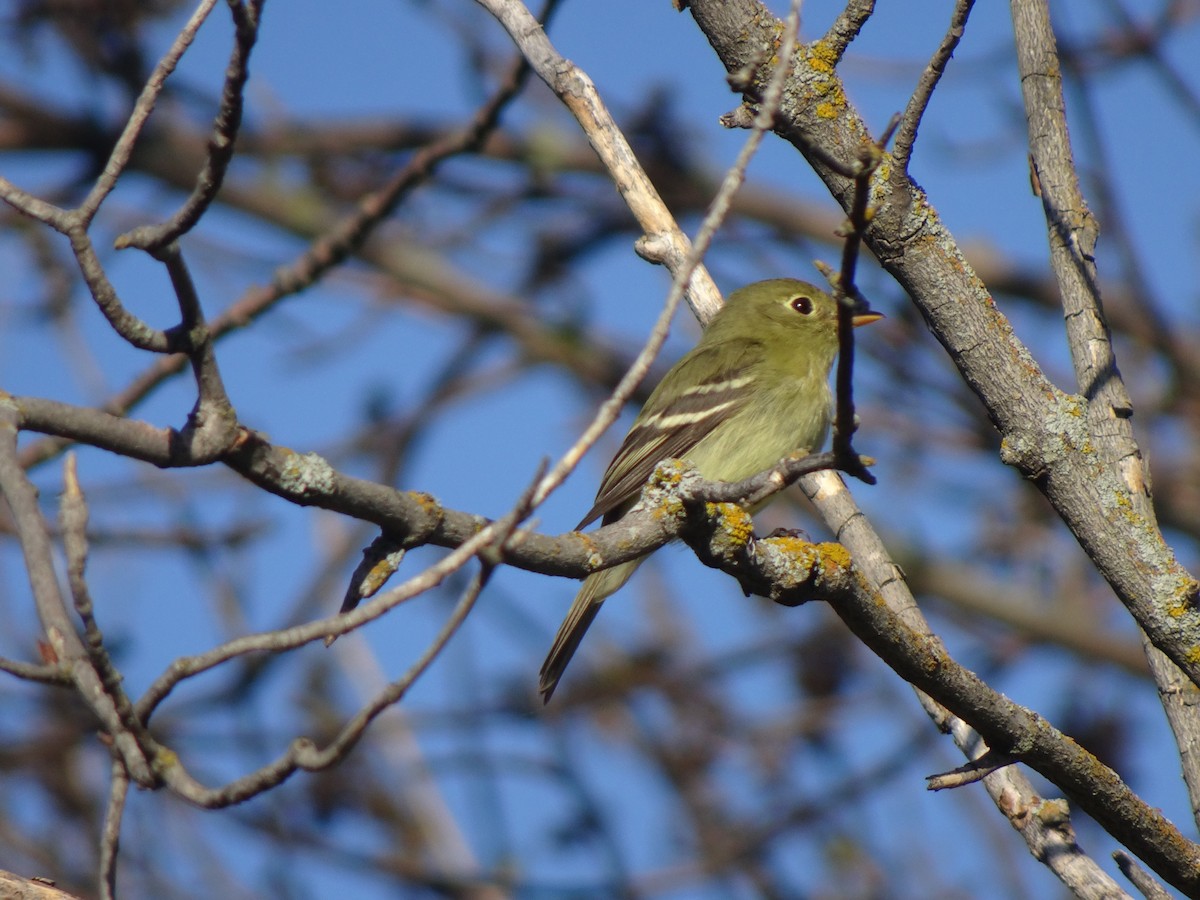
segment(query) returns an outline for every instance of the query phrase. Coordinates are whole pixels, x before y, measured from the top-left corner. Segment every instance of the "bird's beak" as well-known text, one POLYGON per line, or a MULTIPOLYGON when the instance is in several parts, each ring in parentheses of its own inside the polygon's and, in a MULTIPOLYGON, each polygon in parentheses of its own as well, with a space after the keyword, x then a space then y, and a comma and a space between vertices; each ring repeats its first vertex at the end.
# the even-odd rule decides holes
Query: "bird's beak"
POLYGON ((873 311, 861 313, 853 315, 851 320, 854 327, 858 327, 870 324, 879 320, 885 318, 884 314, 873 311))

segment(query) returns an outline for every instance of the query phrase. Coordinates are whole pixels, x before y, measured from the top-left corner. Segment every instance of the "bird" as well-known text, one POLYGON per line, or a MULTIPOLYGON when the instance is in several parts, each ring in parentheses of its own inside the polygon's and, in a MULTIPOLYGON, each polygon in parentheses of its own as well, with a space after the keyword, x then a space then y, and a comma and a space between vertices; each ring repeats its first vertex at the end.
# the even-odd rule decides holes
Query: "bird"
MULTIPOLYGON (((804 281, 784 278, 755 282, 733 292, 702 333, 700 341, 667 372, 649 396, 603 476, 593 505, 576 528, 581 530, 599 518, 605 526, 620 519, 636 505, 645 484, 661 461, 677 457, 691 463, 707 481, 735 482, 766 470, 794 451, 817 452, 828 436, 833 407, 828 377, 838 350, 837 301, 825 291, 804 281)), ((648 555, 593 573, 585 579, 555 637, 539 675, 539 694, 547 704, 604 600, 622 587, 648 555)), ((879 312, 858 310, 850 318, 855 327, 884 318, 879 312)))

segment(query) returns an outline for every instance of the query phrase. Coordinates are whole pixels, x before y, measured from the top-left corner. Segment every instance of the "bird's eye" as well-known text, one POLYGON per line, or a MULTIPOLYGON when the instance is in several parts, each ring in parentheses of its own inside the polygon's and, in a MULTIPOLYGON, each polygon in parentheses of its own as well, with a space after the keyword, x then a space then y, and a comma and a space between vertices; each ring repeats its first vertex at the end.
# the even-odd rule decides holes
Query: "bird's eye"
POLYGON ((791 307, 797 312, 805 316, 810 315, 814 309, 814 305, 811 298, 805 295, 801 295, 793 298, 790 302, 791 307))

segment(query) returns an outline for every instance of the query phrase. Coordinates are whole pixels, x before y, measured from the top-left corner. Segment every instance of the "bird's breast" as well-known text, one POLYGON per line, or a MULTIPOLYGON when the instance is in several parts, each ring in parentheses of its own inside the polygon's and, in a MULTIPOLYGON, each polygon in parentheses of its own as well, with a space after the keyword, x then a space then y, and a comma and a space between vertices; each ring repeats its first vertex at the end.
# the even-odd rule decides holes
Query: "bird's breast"
POLYGON ((807 378, 789 378, 756 391, 748 402, 695 445, 687 457, 706 479, 731 482, 747 478, 776 464, 780 459, 802 448, 815 452, 820 450, 827 436, 831 414, 831 395, 826 381, 807 378))

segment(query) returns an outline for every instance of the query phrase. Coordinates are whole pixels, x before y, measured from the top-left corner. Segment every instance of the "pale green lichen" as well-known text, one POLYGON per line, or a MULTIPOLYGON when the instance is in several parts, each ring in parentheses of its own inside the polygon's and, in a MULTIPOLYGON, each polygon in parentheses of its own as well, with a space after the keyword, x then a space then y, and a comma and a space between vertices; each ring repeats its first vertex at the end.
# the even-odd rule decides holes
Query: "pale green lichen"
POLYGON ((770 595, 773 599, 790 598, 783 601, 790 606, 812 599, 807 590, 816 573, 818 558, 814 545, 797 537, 781 536, 758 541, 757 548, 761 561, 773 575, 773 587, 770 595))
POLYGON ((651 511, 656 518, 673 518, 683 514, 681 492, 689 478, 700 478, 695 468, 683 460, 669 459, 658 465, 645 488, 638 505, 651 511))
POLYGON ((284 465, 280 468, 279 479, 280 486, 293 495, 305 497, 329 495, 333 492, 336 480, 334 470, 324 458, 313 452, 301 455, 289 450, 284 465))
POLYGON ((1174 560, 1159 560, 1162 567, 1161 574, 1156 575, 1151 582, 1151 590, 1155 596, 1164 598, 1164 609, 1167 616, 1177 620, 1197 613, 1196 600, 1198 586, 1195 580, 1185 575, 1181 576, 1176 567, 1171 565, 1174 560))
POLYGON ((1070 452, 1075 451, 1091 454, 1094 450, 1091 445, 1086 419, 1085 399, 1077 395, 1059 394, 1057 398, 1058 402, 1049 405, 1043 425, 1046 435, 1056 435, 1061 438, 1061 442, 1047 441, 1045 449, 1047 463, 1055 462, 1070 452))

